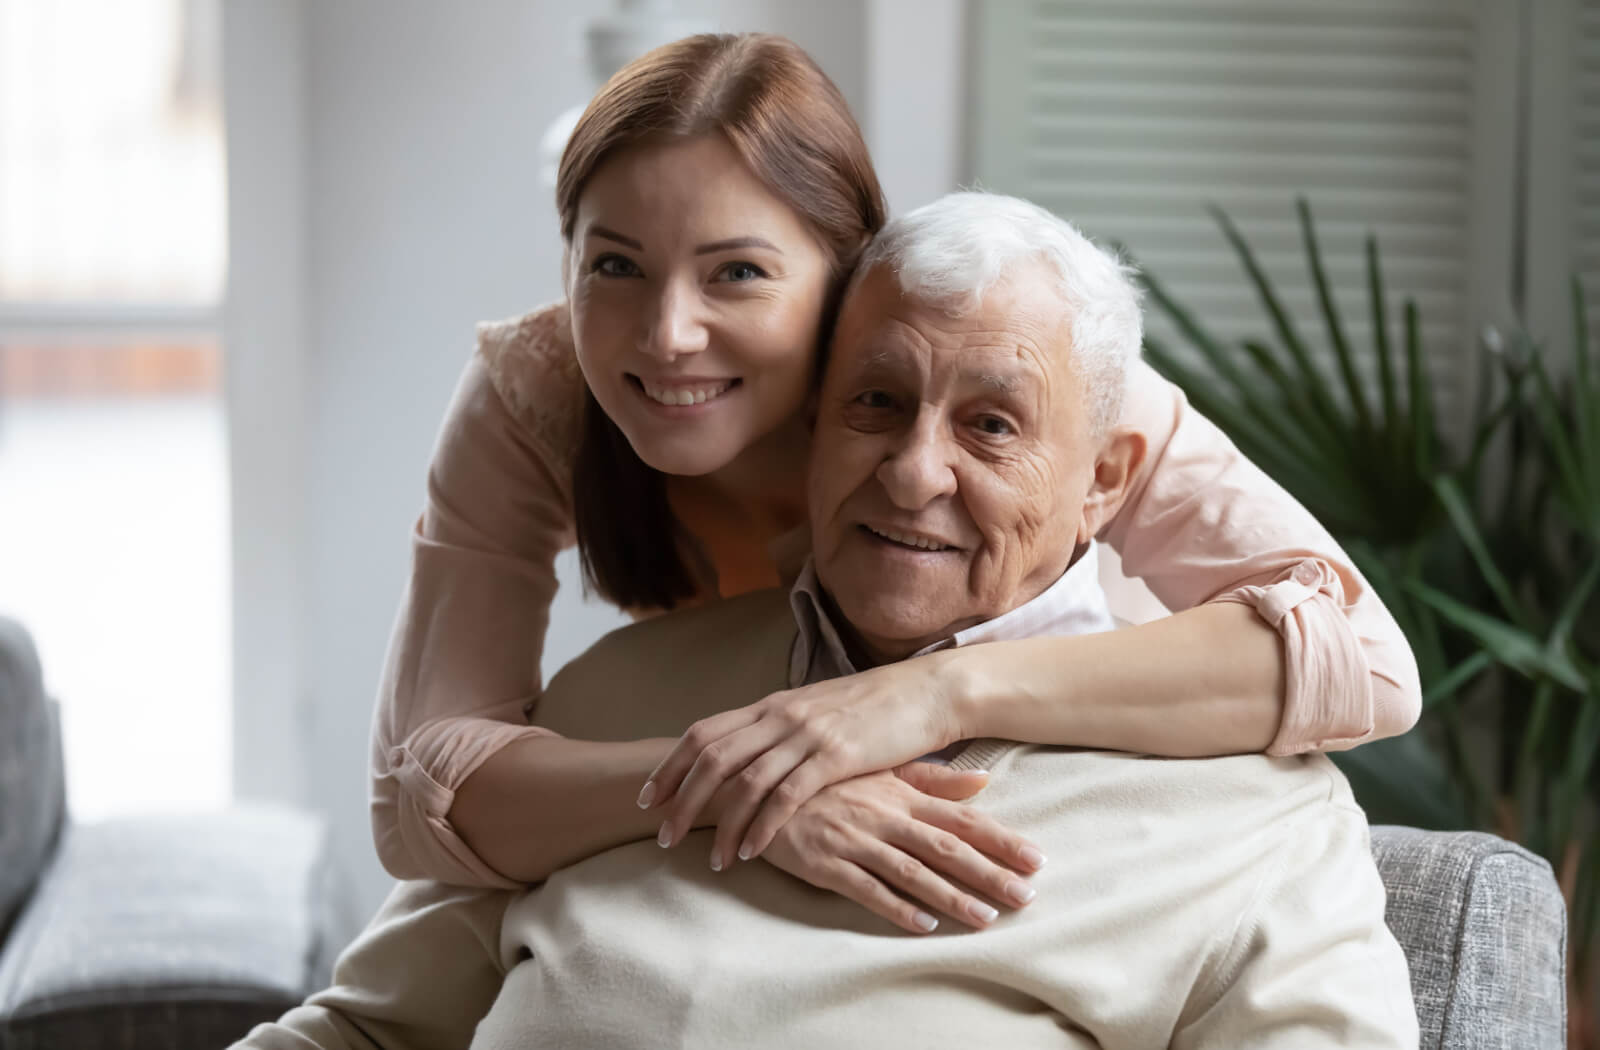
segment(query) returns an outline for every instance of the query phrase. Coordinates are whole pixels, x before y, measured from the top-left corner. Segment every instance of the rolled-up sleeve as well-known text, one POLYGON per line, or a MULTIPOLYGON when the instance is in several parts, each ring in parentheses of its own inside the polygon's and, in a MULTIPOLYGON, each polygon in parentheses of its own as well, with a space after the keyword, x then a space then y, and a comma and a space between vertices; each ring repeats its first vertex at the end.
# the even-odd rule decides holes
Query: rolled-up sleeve
MULTIPOLYGON (((497 332, 480 333, 480 351, 466 367, 441 429, 429 472, 425 508, 413 531, 413 565, 390 639, 372 727, 370 810, 377 855, 389 873, 400 879, 428 878, 461 885, 506 888, 515 886, 482 861, 450 824, 449 813, 457 788, 493 755, 515 740, 548 733, 527 723, 525 710, 539 696, 541 656, 557 582, 554 563, 558 553, 573 542, 569 483, 546 444, 505 401, 490 374, 495 362, 484 354, 484 340, 497 332)), ((570 390, 550 390, 551 398, 571 396, 570 390)))
POLYGON ((1283 715, 1269 755, 1341 749, 1406 732, 1420 716, 1421 692, 1414 654, 1395 620, 1331 535, 1307 510, 1238 451, 1219 429, 1189 405, 1181 390, 1141 362, 1131 382, 1122 423, 1145 435, 1148 452, 1125 503, 1101 536, 1121 553, 1124 574, 1139 577, 1169 609, 1181 611, 1213 600, 1250 605, 1283 639, 1286 674, 1283 715))

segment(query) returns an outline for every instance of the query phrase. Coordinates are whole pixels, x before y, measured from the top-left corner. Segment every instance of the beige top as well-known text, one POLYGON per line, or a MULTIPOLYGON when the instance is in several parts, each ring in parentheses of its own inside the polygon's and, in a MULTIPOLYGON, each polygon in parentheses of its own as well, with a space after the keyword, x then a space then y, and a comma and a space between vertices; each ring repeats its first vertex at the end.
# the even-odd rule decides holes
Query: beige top
MULTIPOLYGON (((371 815, 378 855, 391 875, 512 888, 468 847, 447 820, 456 788, 490 756, 517 738, 545 732, 524 722, 523 708, 540 695, 542 649, 556 588, 555 555, 574 542, 570 479, 583 388, 563 303, 512 320, 479 326, 478 343, 441 428, 430 470, 423 512, 415 527, 413 569, 394 628, 373 721, 371 815)), ((1124 505, 1099 537, 1121 553, 1124 573, 1141 578, 1168 607, 1179 611, 1212 600, 1251 604, 1284 638, 1288 685, 1284 718, 1268 755, 1344 748, 1409 729, 1421 710, 1415 660, 1398 626, 1334 540, 1299 504, 1240 454, 1220 431, 1190 407, 1179 389, 1141 363, 1132 378, 1123 421, 1145 434, 1149 452, 1124 505)), ((717 536, 698 536, 717 564, 717 536)), ((745 589, 723 578, 724 595, 745 589)))

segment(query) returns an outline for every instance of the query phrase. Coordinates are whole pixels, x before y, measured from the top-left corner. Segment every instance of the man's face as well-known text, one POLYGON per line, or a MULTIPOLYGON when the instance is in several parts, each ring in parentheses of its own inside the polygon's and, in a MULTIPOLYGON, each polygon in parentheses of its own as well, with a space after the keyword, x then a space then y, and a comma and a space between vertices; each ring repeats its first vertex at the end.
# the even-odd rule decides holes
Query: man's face
POLYGON ((855 287, 842 308, 819 400, 809 490, 815 560, 820 581, 875 661, 896 660, 970 625, 996 617, 1036 597, 1066 570, 1078 545, 1090 539, 1104 515, 1086 514, 1086 500, 1096 488, 1097 457, 1105 443, 1096 440, 1071 356, 1067 311, 1043 267, 1025 266, 987 294, 980 308, 954 318, 940 306, 905 298, 887 268, 870 273, 855 287))

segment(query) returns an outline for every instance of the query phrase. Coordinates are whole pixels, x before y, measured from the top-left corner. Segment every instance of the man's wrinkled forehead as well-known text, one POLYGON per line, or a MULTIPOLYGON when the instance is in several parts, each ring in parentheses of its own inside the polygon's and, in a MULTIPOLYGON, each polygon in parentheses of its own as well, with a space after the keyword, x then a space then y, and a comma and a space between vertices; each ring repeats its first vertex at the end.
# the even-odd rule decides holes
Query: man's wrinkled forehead
POLYGON ((1066 354, 1066 320, 1053 293, 1046 302, 1020 297, 1031 282, 1007 279, 988 289, 983 296, 960 302, 933 301, 903 291, 893 273, 882 267, 853 283, 840 312, 824 380, 837 369, 857 381, 899 379, 925 374, 934 367, 953 368, 963 388, 981 388, 996 394, 1016 394, 1039 380, 1046 369, 1064 363, 1055 359, 1066 354))
POLYGON ((908 331, 909 326, 895 324, 853 357, 847 367, 853 379, 869 385, 875 382, 894 383, 921 376, 943 361, 944 355, 959 355, 953 363, 955 380, 961 388, 979 390, 998 396, 1021 394, 1039 379, 1039 369, 1031 361, 1018 355, 1014 343, 1006 341, 1000 332, 992 344, 947 345, 921 338, 922 334, 908 331))

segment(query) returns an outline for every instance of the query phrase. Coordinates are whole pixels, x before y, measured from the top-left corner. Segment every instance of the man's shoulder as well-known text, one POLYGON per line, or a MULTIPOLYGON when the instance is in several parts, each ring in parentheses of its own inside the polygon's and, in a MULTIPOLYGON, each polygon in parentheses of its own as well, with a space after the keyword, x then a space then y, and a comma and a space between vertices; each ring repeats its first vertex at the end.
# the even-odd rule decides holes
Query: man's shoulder
POLYGON ((534 723, 570 735, 600 740, 676 734, 699 717, 752 702, 787 685, 788 658, 796 630, 786 590, 770 589, 655 616, 612 631, 562 668, 549 684, 534 711, 534 723))
POLYGON ((1139 820, 1147 829, 1167 824, 1173 829, 1206 830, 1208 834, 1237 835, 1248 829, 1283 829, 1306 819, 1322 819, 1353 813, 1364 818, 1344 776, 1324 754, 1283 757, 1249 754, 1205 758, 1171 758, 1106 751, 1091 751, 1022 744, 1012 749, 1005 765, 1019 776, 1012 790, 1041 804, 1066 797, 1086 812, 1139 820))
POLYGON ((620 658, 632 663, 661 661, 678 666, 692 660, 711 661, 725 659, 729 643, 780 634, 791 641, 796 631, 787 591, 777 587, 717 600, 683 609, 650 616, 607 633, 568 667, 578 670, 580 666, 603 665, 620 658), (716 652, 694 653, 683 648, 701 643, 716 644, 716 652))

